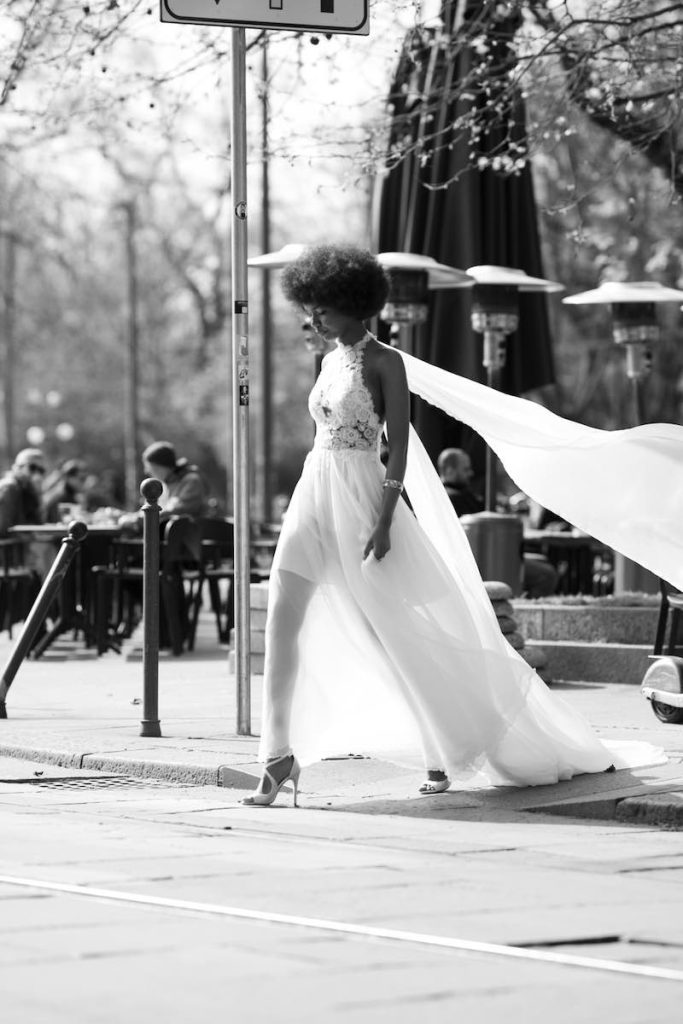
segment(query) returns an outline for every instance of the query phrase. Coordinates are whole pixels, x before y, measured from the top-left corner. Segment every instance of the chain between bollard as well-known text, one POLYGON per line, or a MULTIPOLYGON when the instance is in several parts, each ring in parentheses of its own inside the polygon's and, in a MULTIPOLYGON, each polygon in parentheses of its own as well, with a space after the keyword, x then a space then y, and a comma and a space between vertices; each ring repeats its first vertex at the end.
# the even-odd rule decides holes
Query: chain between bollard
POLYGON ((143 519, 143 712, 140 735, 147 737, 161 737, 161 731, 158 710, 159 619, 160 601, 159 565, 160 559, 159 516, 160 511, 158 501, 163 489, 161 482, 149 477, 142 482, 140 492, 145 501, 142 507, 143 519))
POLYGON ((8 691, 21 664, 31 649, 34 640, 59 589, 80 544, 87 534, 88 530, 86 524, 80 521, 74 521, 69 525, 67 536, 62 540, 60 548, 28 615, 15 645, 10 655, 0 678, 0 719, 7 719, 6 700, 8 691))

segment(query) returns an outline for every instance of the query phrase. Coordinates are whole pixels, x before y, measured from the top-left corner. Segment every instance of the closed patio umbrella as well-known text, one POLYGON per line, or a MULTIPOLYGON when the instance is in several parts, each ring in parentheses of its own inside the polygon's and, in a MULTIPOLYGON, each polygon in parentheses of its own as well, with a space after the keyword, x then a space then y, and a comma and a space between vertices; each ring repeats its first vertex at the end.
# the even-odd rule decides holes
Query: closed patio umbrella
MULTIPOLYGON (((392 89, 393 123, 390 149, 409 138, 412 151, 383 177, 377 204, 376 238, 379 251, 413 251, 456 267, 489 264, 518 268, 533 276, 544 277, 531 172, 527 163, 506 174, 504 162, 495 160, 515 145, 521 161, 525 142, 525 111, 521 95, 509 95, 507 74, 515 58, 509 44, 519 23, 519 12, 513 5, 484 5, 474 0, 445 0, 441 14, 449 46, 443 46, 437 30, 416 30, 407 39, 392 89), (458 118, 477 107, 483 130, 478 137, 454 125, 458 118), (482 39, 490 58, 486 75, 480 73, 482 39), (476 35, 476 46, 453 43, 476 35)), ((470 325, 471 295, 464 292, 433 292, 428 324, 418 332, 415 354, 431 363, 475 380, 485 380, 481 338, 470 325)), ((520 328, 509 339, 507 362, 498 386, 517 395, 555 381, 546 297, 539 295, 520 295, 520 328)), ((431 456, 452 443, 472 448, 472 441, 437 411, 419 402, 413 419, 431 456)))

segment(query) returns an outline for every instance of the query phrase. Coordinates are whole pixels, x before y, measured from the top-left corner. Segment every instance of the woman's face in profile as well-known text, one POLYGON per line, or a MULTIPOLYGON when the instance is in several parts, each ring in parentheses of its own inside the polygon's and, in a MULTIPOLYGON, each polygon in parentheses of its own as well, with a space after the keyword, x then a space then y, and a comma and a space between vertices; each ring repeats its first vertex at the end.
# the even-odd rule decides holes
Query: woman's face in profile
POLYGON ((316 333, 324 339, 329 340, 341 336, 348 327, 355 325, 358 321, 354 318, 327 307, 316 306, 307 308, 304 311, 316 333))

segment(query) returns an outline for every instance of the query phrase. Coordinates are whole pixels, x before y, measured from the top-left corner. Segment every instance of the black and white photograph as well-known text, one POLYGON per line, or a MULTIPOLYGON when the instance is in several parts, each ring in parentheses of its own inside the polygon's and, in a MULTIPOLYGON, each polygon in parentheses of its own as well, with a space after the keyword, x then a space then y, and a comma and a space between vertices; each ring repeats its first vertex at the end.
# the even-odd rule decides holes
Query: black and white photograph
POLYGON ((228 1018, 242 1024, 607 1024, 675 1024, 683 981, 683 2, 645 0, 0 0, 0 922, 4 1024, 191 1024, 228 1018))

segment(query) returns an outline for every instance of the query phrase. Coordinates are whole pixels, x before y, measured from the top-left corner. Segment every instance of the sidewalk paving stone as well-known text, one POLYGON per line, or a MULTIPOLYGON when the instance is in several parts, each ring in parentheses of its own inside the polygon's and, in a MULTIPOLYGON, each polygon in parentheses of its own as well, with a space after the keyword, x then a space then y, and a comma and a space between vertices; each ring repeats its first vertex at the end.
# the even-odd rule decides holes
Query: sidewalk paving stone
MULTIPOLYGON (((161 659, 159 667, 159 713, 162 734, 160 738, 140 737, 143 683, 141 663, 113 652, 96 659, 76 655, 74 644, 56 645, 55 658, 23 663, 7 698, 8 719, 0 722, 0 755, 24 760, 26 773, 46 764, 62 769, 114 773, 187 785, 211 785, 240 792, 255 789, 259 778, 258 733, 260 718, 261 677, 252 678, 252 736, 237 735, 235 679, 229 670, 227 648, 218 646, 210 622, 198 631, 196 652, 161 659)), ((605 739, 638 739, 664 746, 669 758, 668 764, 633 771, 584 776, 551 787, 483 789, 455 785, 447 794, 426 798, 417 796, 421 773, 369 758, 351 757, 323 762, 306 768, 302 780, 308 806, 373 814, 428 818, 483 818, 487 815, 549 814, 613 820, 683 830, 683 728, 658 722, 636 688, 626 685, 583 683, 552 688, 589 719, 605 739)), ((0 640, 0 663, 8 657, 13 645, 4 635, 0 640)))

